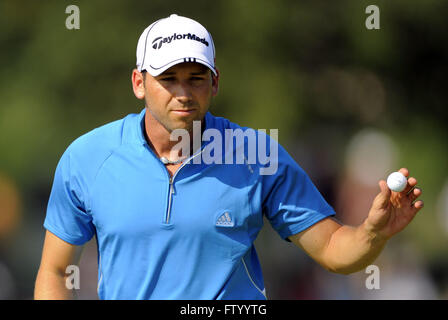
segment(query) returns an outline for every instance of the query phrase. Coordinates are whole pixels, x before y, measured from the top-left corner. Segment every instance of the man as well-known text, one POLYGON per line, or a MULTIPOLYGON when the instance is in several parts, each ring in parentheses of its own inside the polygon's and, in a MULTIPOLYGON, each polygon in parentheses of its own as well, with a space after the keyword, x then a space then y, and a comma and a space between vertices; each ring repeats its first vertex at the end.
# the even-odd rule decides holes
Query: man
MULTIPOLYGON (((142 111, 96 129, 79 138, 67 148, 57 167, 44 225, 47 230, 35 291, 35 299, 64 299, 72 297, 65 285, 66 266, 77 263, 77 250, 95 235, 98 246, 98 294, 101 299, 267 299, 261 269, 253 243, 262 226, 264 214, 281 237, 294 243, 329 271, 346 274, 361 270, 374 261, 390 237, 403 229, 423 206, 423 202, 416 200, 421 193, 415 178, 409 178, 407 188, 401 193, 390 192, 384 180, 379 182, 381 191, 374 200, 368 216, 359 227, 342 225, 332 218, 336 214, 319 193, 306 174, 284 150, 268 137, 264 150, 277 150, 275 172, 262 174, 268 163, 260 161, 250 162, 250 141, 239 145, 225 142, 215 149, 218 160, 243 153, 245 161, 230 164, 222 161, 209 162, 204 156, 213 154, 207 148, 216 141, 200 137, 211 132, 224 138, 228 132, 248 132, 250 128, 242 128, 226 119, 215 117, 208 112, 212 99, 218 92, 219 72, 215 66, 215 50, 212 38, 208 31, 196 21, 175 15, 150 24, 141 35, 137 47, 137 68, 132 71, 133 91, 137 98, 146 101, 142 111), (172 139, 173 133, 180 131, 191 137, 181 150, 176 148, 178 141, 172 139), (198 123, 202 130, 194 130, 198 123)), ((265 135, 257 133, 256 142, 263 141, 265 135)), ((408 178, 408 170, 403 168, 401 172, 408 178)))

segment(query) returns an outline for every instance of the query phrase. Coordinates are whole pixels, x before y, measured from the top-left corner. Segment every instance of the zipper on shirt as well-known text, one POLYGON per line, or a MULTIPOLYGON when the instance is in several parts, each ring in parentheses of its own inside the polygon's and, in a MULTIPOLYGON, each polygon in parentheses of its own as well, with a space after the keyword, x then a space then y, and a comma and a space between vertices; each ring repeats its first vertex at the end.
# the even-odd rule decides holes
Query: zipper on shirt
POLYGON ((172 177, 169 174, 168 170, 165 168, 169 176, 169 180, 168 201, 167 210, 166 212, 164 222, 166 225, 170 223, 170 219, 172 203, 173 194, 175 194, 174 187, 174 182, 175 178, 178 173, 188 162, 192 160, 203 152, 204 148, 201 151, 196 154, 192 156, 184 162, 182 164, 176 171, 172 177))
POLYGON ((172 196, 174 193, 173 181, 173 177, 170 176, 169 179, 169 190, 168 201, 168 205, 167 212, 165 218, 165 224, 168 224, 169 222, 171 210, 172 196))

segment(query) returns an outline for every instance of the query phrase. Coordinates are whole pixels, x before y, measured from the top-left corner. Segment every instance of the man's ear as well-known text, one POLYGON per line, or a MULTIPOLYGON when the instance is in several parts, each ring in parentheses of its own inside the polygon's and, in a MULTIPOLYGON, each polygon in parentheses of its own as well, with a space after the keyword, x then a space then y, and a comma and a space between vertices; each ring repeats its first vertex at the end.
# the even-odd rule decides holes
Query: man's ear
POLYGON ((143 73, 138 71, 137 69, 133 69, 131 78, 134 94, 138 99, 144 99, 145 95, 144 79, 146 72, 143 73))
POLYGON ((216 77, 212 71, 212 96, 216 96, 218 93, 219 85, 219 81, 220 73, 218 69, 218 68, 215 67, 215 70, 217 74, 216 77))

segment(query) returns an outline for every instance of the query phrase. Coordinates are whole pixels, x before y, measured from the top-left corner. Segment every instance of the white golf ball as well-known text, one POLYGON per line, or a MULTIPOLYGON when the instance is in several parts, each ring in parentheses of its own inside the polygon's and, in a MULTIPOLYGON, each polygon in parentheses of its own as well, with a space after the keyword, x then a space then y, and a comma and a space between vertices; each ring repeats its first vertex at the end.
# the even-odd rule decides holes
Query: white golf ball
POLYGON ((399 192, 403 191, 406 188, 407 184, 407 179, 402 173, 398 172, 393 172, 388 176, 387 180, 387 184, 388 186, 392 191, 399 192))

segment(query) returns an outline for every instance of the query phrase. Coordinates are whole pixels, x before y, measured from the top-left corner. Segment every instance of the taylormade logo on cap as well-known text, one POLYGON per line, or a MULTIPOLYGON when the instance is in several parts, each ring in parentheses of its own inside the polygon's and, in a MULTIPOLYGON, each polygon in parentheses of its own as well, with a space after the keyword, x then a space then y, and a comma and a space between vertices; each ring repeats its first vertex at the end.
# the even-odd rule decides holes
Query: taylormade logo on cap
POLYGON ((152 42, 153 46, 151 46, 155 49, 160 49, 164 43, 171 43, 171 41, 178 40, 186 39, 189 40, 194 40, 202 43, 207 46, 209 46, 209 44, 206 40, 205 38, 201 38, 195 35, 190 33, 186 34, 178 34, 174 33, 172 36, 168 37, 159 37, 155 38, 152 42))
POLYGON ((140 72, 145 70, 153 76, 157 76, 176 64, 186 62, 193 62, 202 64, 208 67, 216 76, 215 63, 215 49, 211 35, 201 24, 192 19, 173 14, 168 17, 156 21, 146 28, 140 36, 137 46, 137 68, 140 72))

